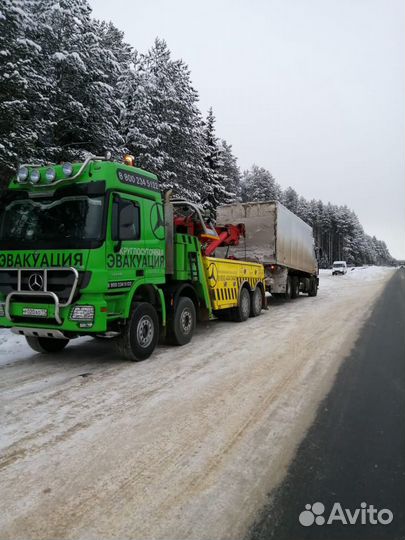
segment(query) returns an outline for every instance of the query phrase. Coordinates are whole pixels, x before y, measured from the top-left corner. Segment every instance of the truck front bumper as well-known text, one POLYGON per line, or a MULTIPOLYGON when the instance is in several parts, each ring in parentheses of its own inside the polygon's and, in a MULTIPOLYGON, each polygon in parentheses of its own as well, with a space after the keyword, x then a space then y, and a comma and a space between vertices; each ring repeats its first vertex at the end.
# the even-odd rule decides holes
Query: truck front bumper
POLYGON ((33 301, 27 302, 18 301, 18 297, 12 298, 8 303, 0 302, 0 327, 9 328, 14 332, 26 335, 41 335, 45 337, 70 337, 92 333, 102 333, 107 331, 107 304, 99 295, 82 294, 78 302, 57 309, 55 302, 46 303, 33 301))

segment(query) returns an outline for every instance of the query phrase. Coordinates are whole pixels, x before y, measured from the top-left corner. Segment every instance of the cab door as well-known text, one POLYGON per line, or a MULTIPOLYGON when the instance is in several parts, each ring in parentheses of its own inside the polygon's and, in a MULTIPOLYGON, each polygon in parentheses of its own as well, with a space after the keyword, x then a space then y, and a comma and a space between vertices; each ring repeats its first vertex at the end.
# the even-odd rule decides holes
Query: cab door
POLYGON ((128 197, 122 194, 112 193, 111 211, 111 244, 113 253, 108 254, 107 261, 109 269, 113 270, 109 284, 109 289, 126 289, 132 287, 135 281, 143 280, 145 275, 145 269, 143 263, 144 240, 142 232, 142 200, 136 197, 128 197))

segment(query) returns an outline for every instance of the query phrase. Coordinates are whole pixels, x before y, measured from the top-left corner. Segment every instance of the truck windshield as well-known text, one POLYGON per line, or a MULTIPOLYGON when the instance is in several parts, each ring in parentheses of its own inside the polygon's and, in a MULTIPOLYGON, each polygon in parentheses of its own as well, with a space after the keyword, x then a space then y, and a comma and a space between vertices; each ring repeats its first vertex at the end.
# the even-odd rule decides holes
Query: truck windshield
POLYGON ((91 197, 84 196, 67 196, 57 200, 53 199, 37 201, 29 199, 23 199, 13 200, 3 204, 0 210, 0 249, 51 249, 96 247, 102 241, 102 232, 104 197, 91 197))
POLYGON ((332 266, 335 268, 338 268, 346 266, 342 263, 336 263, 332 266))

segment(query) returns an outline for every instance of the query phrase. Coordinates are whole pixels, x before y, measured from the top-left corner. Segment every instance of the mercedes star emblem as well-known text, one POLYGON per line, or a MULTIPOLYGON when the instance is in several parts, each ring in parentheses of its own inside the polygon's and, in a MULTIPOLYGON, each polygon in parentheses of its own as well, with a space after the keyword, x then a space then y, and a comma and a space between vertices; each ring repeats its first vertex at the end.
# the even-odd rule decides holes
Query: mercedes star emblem
POLYGON ((151 207, 150 216, 150 220, 151 228, 152 232, 156 239, 161 240, 165 239, 165 223, 163 217, 163 209, 160 203, 156 203, 151 207))
POLYGON ((37 273, 33 273, 29 278, 28 283, 28 285, 31 291, 39 291, 43 290, 43 288, 44 280, 42 275, 37 273))
POLYGON ((211 263, 209 267, 208 268, 208 279, 210 283, 211 286, 214 287, 217 285, 218 277, 218 271, 216 266, 215 263, 211 263))

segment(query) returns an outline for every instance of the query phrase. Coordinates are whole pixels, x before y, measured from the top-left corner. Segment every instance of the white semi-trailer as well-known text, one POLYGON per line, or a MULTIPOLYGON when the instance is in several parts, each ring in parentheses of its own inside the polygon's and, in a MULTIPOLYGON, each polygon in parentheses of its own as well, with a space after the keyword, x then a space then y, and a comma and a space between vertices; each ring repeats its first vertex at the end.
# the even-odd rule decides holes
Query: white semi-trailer
POLYGON ((219 207, 217 211, 217 222, 222 225, 230 223, 243 223, 245 227, 245 238, 241 238, 239 245, 228 248, 230 255, 240 259, 262 263, 265 267, 267 288, 272 295, 288 299, 297 297, 300 292, 306 293, 310 296, 316 296, 319 282, 317 260, 312 228, 297 216, 278 202, 274 201, 239 203, 219 207))

